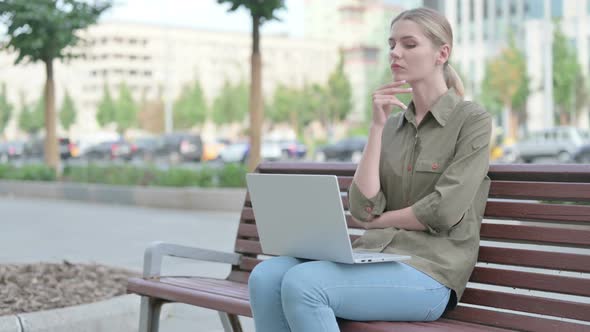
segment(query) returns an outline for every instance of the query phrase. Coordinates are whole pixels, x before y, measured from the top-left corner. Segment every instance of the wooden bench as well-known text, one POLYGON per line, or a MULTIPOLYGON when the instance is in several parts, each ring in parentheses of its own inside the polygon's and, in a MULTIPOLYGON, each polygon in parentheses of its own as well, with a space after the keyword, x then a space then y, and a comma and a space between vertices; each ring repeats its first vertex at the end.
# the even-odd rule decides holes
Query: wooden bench
MULTIPOLYGON (((342 331, 504 331, 508 330, 529 331, 590 331, 590 205, 584 205, 590 203, 590 165, 491 165, 489 173, 492 183, 481 231, 482 239, 477 266, 473 272, 467 289, 458 307, 437 321, 428 323, 390 322, 366 322, 340 321, 342 331)), ((224 253, 169 244, 158 243, 147 249, 144 264, 144 277, 129 279, 128 292, 142 295, 140 332, 157 331, 161 304, 179 302, 217 310, 226 331, 241 331, 238 316, 251 316, 247 286, 248 275, 260 260, 261 248, 258 238, 254 215, 247 194, 241 215, 235 246, 235 253, 224 253), (172 256, 232 264, 230 274, 224 280, 196 277, 167 277, 159 275, 163 256, 172 256)), ((342 191, 345 210, 348 206, 347 192, 357 165, 344 163, 262 163, 257 170, 262 173, 336 174, 342 191)), ((362 230, 351 228, 351 238, 355 239, 362 230)))

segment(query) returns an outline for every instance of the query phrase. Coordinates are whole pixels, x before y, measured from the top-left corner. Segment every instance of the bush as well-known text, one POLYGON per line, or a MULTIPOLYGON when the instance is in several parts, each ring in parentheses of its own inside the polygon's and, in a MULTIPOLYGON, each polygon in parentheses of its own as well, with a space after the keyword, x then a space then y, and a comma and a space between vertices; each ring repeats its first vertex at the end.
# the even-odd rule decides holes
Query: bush
POLYGON ((0 178, 6 179, 17 180, 40 181, 53 181, 56 179, 56 175, 55 171, 51 168, 47 166, 43 165, 26 165, 18 168, 10 165, 0 165, 0 178))
MULTIPOLYGON (((65 166, 61 180, 68 182, 90 183, 114 185, 153 186, 190 187, 246 187, 245 176, 247 169, 245 165, 237 164, 229 164, 219 169, 214 169, 205 165, 199 170, 183 168, 170 168, 166 170, 160 170, 154 167, 139 167, 124 165, 114 165, 100 166, 93 163, 86 166, 65 166)), ((44 165, 29 165, 18 168, 11 165, 0 164, 0 178, 20 180, 55 181, 56 177, 52 169, 44 165)))
POLYGON ((227 164, 220 170, 219 175, 219 187, 246 187, 246 182, 245 178, 247 171, 246 166, 241 164, 227 164))

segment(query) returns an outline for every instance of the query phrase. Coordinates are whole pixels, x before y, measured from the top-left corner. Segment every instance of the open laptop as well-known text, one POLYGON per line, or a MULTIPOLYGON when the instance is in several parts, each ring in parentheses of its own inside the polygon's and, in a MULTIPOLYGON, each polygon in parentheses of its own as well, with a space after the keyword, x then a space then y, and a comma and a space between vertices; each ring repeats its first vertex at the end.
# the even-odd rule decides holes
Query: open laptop
POLYGON ((350 240, 341 198, 337 177, 333 175, 309 175, 248 173, 246 178, 263 253, 274 255, 281 255, 316 260, 323 260, 350 264, 357 263, 369 263, 408 260, 410 256, 370 252, 359 252, 353 251, 350 240))

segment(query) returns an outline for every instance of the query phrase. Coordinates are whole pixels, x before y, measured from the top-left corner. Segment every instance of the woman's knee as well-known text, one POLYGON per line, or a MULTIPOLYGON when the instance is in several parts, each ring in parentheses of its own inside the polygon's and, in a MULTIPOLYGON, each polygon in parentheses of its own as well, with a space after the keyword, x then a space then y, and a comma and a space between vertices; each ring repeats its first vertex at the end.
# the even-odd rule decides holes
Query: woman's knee
POLYGON ((291 257, 274 257, 261 262, 256 266, 251 273, 248 282, 248 287, 255 290, 261 287, 268 288, 273 287, 280 288, 284 274, 294 266, 298 264, 298 260, 291 257))
POLYGON ((313 265, 315 263, 311 262, 309 263, 302 264, 291 269, 284 275, 281 286, 281 293, 283 304, 292 304, 307 300, 316 301, 321 300, 321 286, 319 283, 320 277, 317 270, 313 265))

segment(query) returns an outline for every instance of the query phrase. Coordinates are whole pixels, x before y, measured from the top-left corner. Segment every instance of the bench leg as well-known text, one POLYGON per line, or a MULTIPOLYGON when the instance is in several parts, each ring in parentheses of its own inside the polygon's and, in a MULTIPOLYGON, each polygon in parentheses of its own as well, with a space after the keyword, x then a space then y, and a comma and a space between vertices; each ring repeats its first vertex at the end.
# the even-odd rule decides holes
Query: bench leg
POLYGON ((243 332, 240 321, 238 316, 233 314, 229 314, 224 312, 218 312, 225 332, 243 332))
POLYGON ((158 332, 159 328, 160 315, 161 309, 163 302, 155 299, 144 296, 142 296, 141 299, 140 315, 139 322, 139 332, 158 332))

